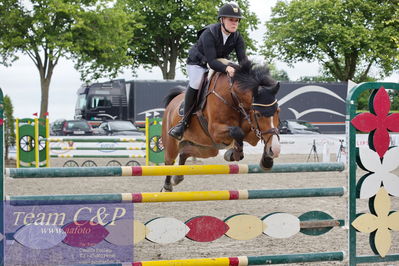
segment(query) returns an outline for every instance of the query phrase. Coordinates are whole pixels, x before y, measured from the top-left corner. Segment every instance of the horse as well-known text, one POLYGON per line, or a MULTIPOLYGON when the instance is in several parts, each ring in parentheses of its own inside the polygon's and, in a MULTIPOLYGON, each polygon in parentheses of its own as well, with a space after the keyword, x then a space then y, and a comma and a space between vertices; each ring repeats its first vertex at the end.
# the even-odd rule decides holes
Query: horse
MULTIPOLYGON (((255 146, 261 140, 264 144, 263 153, 259 165, 266 170, 271 169, 273 165, 273 159, 279 156, 280 151, 279 134, 278 128, 279 124, 279 109, 276 97, 280 84, 271 78, 269 69, 266 65, 256 64, 248 60, 239 65, 231 64, 235 69, 235 75, 231 78, 225 73, 216 72, 209 81, 208 88, 204 93, 202 103, 198 109, 192 116, 190 124, 186 129, 183 137, 180 141, 168 135, 168 131, 180 121, 179 109, 184 99, 184 87, 173 88, 165 98, 165 108, 162 124, 162 141, 164 148, 165 165, 173 165, 179 154, 179 165, 184 165, 188 157, 207 158, 217 156, 220 149, 227 149, 223 157, 227 161, 238 161, 244 158, 243 147, 243 141, 255 146)), ((173 186, 178 185, 185 177, 181 175, 172 176, 167 174, 162 191, 168 192, 173 191, 173 186)))

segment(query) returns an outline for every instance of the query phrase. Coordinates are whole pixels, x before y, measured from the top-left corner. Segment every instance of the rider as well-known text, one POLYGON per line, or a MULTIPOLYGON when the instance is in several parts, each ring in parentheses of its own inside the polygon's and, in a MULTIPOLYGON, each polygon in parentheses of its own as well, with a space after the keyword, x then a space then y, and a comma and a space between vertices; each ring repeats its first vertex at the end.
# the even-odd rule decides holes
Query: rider
POLYGON ((247 58, 245 50, 244 40, 237 30, 241 18, 243 18, 241 11, 238 5, 234 3, 226 3, 218 10, 218 23, 209 25, 198 32, 198 41, 191 47, 187 61, 187 70, 189 78, 189 86, 185 93, 184 115, 182 120, 174 127, 170 129, 169 134, 179 140, 183 137, 184 130, 188 125, 191 117, 192 107, 195 103, 197 94, 201 84, 204 73, 208 71, 208 66, 218 72, 227 73, 230 77, 234 76, 235 69, 231 66, 226 65, 217 60, 219 58, 227 58, 232 51, 235 50, 239 63, 243 61, 247 58))

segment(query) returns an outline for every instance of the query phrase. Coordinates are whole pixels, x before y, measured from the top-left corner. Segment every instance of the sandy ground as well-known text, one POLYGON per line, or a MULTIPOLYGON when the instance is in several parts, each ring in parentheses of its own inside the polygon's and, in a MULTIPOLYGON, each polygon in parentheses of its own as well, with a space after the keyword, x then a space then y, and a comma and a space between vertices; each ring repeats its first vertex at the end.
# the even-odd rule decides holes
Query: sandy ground
MULTIPOLYGON (((299 233, 289 239, 277 239, 262 235, 253 240, 243 241, 234 240, 224 236, 210 243, 200 243, 185 239, 173 244, 163 245, 152 243, 146 240, 141 242, 134 248, 134 261, 166 259, 173 259, 233 256, 248 256, 282 254, 336 251, 347 250, 347 231, 343 228, 335 228, 322 236, 309 236, 299 233)), ((274 212, 284 212, 299 216, 306 212, 314 210, 323 211, 338 219, 346 219, 346 197, 279 199, 236 201, 158 203, 135 204, 135 218, 142 222, 146 222, 157 217, 173 217, 182 221, 201 215, 209 215, 224 219, 234 214, 245 213, 261 217, 274 212)), ((268 174, 234 175, 216 175, 188 176, 179 186, 175 187, 175 191, 218 190, 296 188, 331 187, 346 186, 347 180, 345 172, 268 174)), ((6 184, 6 195, 72 194, 139 192, 158 192, 163 184, 164 177, 98 177, 92 178, 21 179, 17 180, 7 179, 6 184)), ((278 163, 306 162, 307 155, 284 155, 274 162, 278 163)), ((363 254, 371 254, 368 241, 368 234, 358 234, 359 244, 358 253, 363 254)), ((225 163, 221 157, 210 159, 202 159, 195 162, 189 161, 189 163, 206 164, 221 164, 225 163)), ((392 232, 393 244, 389 253, 399 253, 399 232, 392 232)), ((258 163, 259 155, 249 155, 244 158, 243 163, 253 164, 258 163)), ((347 262, 325 262, 312 265, 345 265, 347 262)), ((61 159, 52 160, 52 166, 62 166, 65 160, 61 159)), ((396 197, 392 206, 394 210, 399 210, 399 203, 396 197)), ((360 209, 368 212, 367 202, 362 202, 360 209)), ((98 165, 105 165, 108 160, 96 160, 98 165)), ((388 263, 384 265, 399 265, 399 263, 388 263)), ((399 174, 398 168, 395 173, 399 174)))

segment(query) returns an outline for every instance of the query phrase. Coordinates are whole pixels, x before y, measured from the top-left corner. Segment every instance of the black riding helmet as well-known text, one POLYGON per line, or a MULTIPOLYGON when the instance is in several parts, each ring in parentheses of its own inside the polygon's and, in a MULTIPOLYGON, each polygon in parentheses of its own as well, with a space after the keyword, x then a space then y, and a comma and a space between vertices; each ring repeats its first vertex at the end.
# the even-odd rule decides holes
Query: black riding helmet
MULTIPOLYGON (((242 19, 243 17, 241 13, 241 10, 237 4, 233 3, 229 3, 225 4, 219 9, 218 14, 218 20, 223 17, 231 17, 235 18, 242 19)), ((221 24, 224 29, 227 33, 231 33, 225 26, 223 22, 221 20, 221 24)))
POLYGON ((243 17, 241 13, 241 10, 237 4, 233 3, 229 3, 225 4, 219 9, 218 14, 218 20, 222 17, 231 17, 235 18, 242 19, 243 17))

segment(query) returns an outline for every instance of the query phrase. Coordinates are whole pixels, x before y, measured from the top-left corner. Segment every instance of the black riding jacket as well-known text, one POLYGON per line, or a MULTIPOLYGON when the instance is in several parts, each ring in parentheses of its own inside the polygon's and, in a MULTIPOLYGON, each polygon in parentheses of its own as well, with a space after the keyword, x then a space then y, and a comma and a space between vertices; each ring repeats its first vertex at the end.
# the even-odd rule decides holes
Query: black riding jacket
POLYGON ((226 65, 216 60, 218 58, 228 58, 229 55, 234 49, 236 53, 238 61, 242 62, 246 57, 244 40, 238 31, 231 33, 226 41, 225 45, 223 45, 223 37, 220 23, 216 23, 207 26, 198 32, 198 41, 193 45, 189 51, 189 55, 187 60, 187 64, 195 65, 199 65, 203 67, 206 67, 207 62, 211 68, 219 72, 226 72, 226 65))

